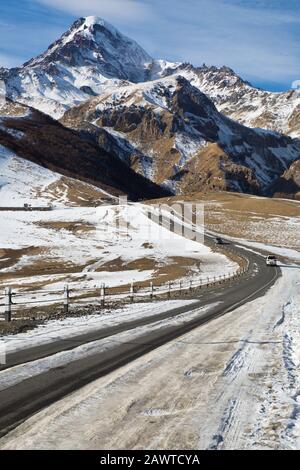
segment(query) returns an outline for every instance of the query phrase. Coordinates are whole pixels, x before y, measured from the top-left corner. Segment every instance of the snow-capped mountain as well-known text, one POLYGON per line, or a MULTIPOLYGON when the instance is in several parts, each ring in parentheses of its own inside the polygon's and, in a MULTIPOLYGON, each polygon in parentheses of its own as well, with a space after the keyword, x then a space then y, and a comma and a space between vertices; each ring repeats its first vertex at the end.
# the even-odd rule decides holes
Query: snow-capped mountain
POLYGON ((64 35, 49 47, 46 52, 26 63, 20 68, 10 70, 0 69, 0 77, 6 81, 8 96, 38 109, 56 118, 60 118, 67 109, 84 101, 95 95, 114 90, 126 84, 148 81, 174 74, 183 76, 212 99, 219 111, 237 121, 250 127, 259 127, 287 134, 296 137, 300 137, 300 90, 292 90, 282 93, 271 93, 255 88, 238 76, 229 67, 194 67, 188 64, 175 63, 154 59, 133 40, 125 36, 103 19, 95 17, 87 17, 78 19, 64 35))
POLYGON ((184 193, 206 189, 215 189, 239 191, 260 194, 269 194, 270 185, 282 175, 294 161, 300 158, 300 141, 277 133, 258 129, 250 129, 230 119, 219 113, 212 101, 189 82, 185 77, 171 76, 149 82, 120 87, 117 91, 108 92, 68 111, 62 119, 63 124, 74 129, 88 132, 98 143, 101 148, 119 155, 129 166, 154 182, 167 187, 178 193, 184 193))
POLYGON ((8 96, 38 109, 56 118, 60 117, 65 110, 93 96, 98 95, 109 89, 113 89, 127 82, 141 82, 156 74, 158 77, 164 70, 176 65, 161 61, 155 61, 134 41, 123 35, 114 27, 102 19, 95 17, 88 17, 78 19, 62 37, 51 45, 46 52, 24 64, 20 69, 12 69, 6 79, 8 96))
MULTIPOLYGON (((227 67, 195 67, 186 63, 175 63, 153 59, 133 40, 125 36, 102 18, 88 17, 77 20, 65 34, 48 48, 46 52, 15 69, 0 69, 0 79, 5 81, 7 93, 11 100, 28 105, 57 119, 61 118, 64 125, 82 132, 77 137, 91 145, 100 144, 102 155, 110 155, 112 159, 105 169, 111 175, 108 184, 136 195, 136 188, 147 187, 146 178, 178 193, 200 188, 227 189, 270 195, 276 179, 294 172, 288 167, 300 158, 299 142, 279 134, 284 133, 294 137, 300 136, 300 91, 294 90, 284 93, 270 93, 253 87, 227 67), (135 187, 133 182, 124 184, 124 171, 130 171, 131 179, 142 178, 135 187), (253 131, 247 127, 259 127, 253 131), (112 173, 118 167, 118 175, 112 173), (258 128, 265 128, 272 132, 264 131, 258 128)), ((93 177, 90 161, 80 165, 79 177, 93 177)), ((147 194, 157 193, 157 186, 148 187, 147 194)))
POLYGON ((126 194, 135 199, 146 197, 159 197, 168 193, 143 177, 137 174, 113 154, 100 149, 90 139, 64 127, 58 122, 38 111, 25 105, 6 100, 0 104, 0 192, 1 206, 9 199, 9 194, 15 193, 14 199, 21 200, 17 193, 23 194, 28 183, 28 193, 26 203, 32 191, 41 198, 47 193, 56 194, 56 199, 61 199, 62 194, 73 193, 73 199, 78 199, 80 192, 84 192, 87 204, 87 193, 93 202, 110 195, 126 194), (77 179, 76 184, 69 180, 72 178, 77 179), (16 186, 16 180, 21 184, 16 186), (39 174, 41 178, 39 183, 39 174))

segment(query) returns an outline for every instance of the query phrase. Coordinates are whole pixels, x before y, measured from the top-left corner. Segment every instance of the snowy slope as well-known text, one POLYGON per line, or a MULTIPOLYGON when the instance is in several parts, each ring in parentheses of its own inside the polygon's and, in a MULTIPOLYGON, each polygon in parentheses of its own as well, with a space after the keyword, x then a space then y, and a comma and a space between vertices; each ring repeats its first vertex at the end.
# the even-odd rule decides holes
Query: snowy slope
POLYGON ((47 187, 59 181, 61 176, 37 165, 17 157, 14 153, 0 145, 0 203, 1 207, 22 206, 26 203, 43 206, 48 204, 52 199, 47 192, 47 187))
POLYGON ((93 196, 95 202, 101 203, 101 199, 106 201, 115 198, 105 191, 92 185, 69 178, 17 156, 10 150, 0 145, 0 207, 22 207, 25 203, 40 207, 44 207, 50 204, 58 206, 63 206, 82 205, 89 204, 89 198, 93 196))

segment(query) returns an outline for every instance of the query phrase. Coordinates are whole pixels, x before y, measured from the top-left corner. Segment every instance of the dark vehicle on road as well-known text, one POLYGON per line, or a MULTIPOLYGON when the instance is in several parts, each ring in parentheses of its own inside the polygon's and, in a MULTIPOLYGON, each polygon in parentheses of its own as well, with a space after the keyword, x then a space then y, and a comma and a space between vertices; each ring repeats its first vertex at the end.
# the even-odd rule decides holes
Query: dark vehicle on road
POLYGON ((218 245, 223 245, 224 243, 223 239, 219 237, 216 237, 215 239, 215 243, 218 245))

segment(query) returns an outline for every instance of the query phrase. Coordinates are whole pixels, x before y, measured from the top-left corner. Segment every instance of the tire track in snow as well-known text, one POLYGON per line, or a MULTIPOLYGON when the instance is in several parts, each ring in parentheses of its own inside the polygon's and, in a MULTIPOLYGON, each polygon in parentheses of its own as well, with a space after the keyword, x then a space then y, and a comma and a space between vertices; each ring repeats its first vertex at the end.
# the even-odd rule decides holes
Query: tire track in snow
POLYGON ((291 301, 289 301, 283 306, 282 311, 282 315, 281 317, 274 326, 273 330, 274 330, 283 324, 285 320, 287 312, 287 307, 290 307, 291 305, 291 301))
POLYGON ((289 387, 290 390, 294 389, 296 381, 296 374, 297 376, 296 366, 293 357, 293 338, 287 333, 285 333, 283 337, 283 349, 282 354, 284 366, 286 370, 288 379, 289 387))
MULTIPOLYGON (((278 381, 274 381, 272 374, 267 382, 265 379, 266 388, 263 392, 264 397, 259 412, 259 418, 251 437, 255 448, 259 442, 259 446, 275 449, 286 448, 288 442, 293 445, 294 438, 291 432, 300 414, 300 404, 295 403, 288 418, 288 414, 291 406, 291 401, 295 401, 295 386, 297 382, 297 367, 294 360, 294 339, 292 333, 292 326, 294 313, 294 305, 293 298, 282 305, 280 317, 271 330, 278 338, 282 346, 281 355, 283 368, 280 364, 280 355, 272 367, 281 371, 278 381)), ((271 365, 268 369, 272 369, 271 365)))
POLYGON ((251 330, 244 339, 241 340, 241 345, 228 361, 222 374, 223 377, 231 377, 231 380, 234 380, 240 370, 244 367, 246 354, 246 347, 248 346, 248 342, 252 334, 252 330, 251 330))
POLYGON ((222 381, 221 392, 215 399, 217 415, 222 415, 218 429, 212 437, 210 442, 206 448, 209 450, 217 450, 227 446, 232 447, 235 442, 238 441, 241 434, 242 423, 241 418, 245 399, 243 385, 245 378, 245 374, 252 369, 255 361, 255 357, 249 350, 250 345, 249 340, 251 338, 253 330, 250 330, 244 338, 240 341, 241 345, 232 355, 228 361, 220 377, 222 381), (226 403, 226 407, 220 409, 219 405, 222 401, 226 403))
POLYGON ((236 399, 230 399, 223 413, 221 420, 220 425, 216 434, 213 435, 212 441, 210 445, 208 446, 207 450, 218 450, 223 445, 224 441, 224 435, 229 429, 232 423, 233 419, 234 412, 236 407, 237 401, 236 399))

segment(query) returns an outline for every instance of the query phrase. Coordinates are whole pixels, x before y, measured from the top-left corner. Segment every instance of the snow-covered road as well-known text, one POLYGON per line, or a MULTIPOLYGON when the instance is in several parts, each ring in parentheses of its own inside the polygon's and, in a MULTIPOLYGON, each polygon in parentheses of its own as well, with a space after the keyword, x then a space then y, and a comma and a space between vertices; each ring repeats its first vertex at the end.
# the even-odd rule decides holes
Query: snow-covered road
POLYGON ((283 275, 265 296, 250 303, 185 335, 178 340, 161 347, 132 363, 94 382, 35 415, 0 441, 1 448, 79 448, 83 449, 128 448, 203 448, 207 449, 268 448, 300 448, 300 378, 298 373, 300 361, 300 269, 297 265, 283 268, 283 275))

